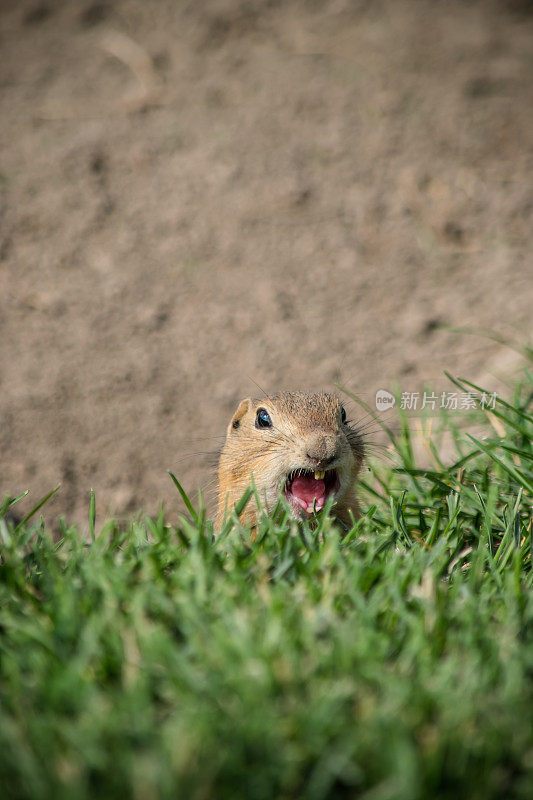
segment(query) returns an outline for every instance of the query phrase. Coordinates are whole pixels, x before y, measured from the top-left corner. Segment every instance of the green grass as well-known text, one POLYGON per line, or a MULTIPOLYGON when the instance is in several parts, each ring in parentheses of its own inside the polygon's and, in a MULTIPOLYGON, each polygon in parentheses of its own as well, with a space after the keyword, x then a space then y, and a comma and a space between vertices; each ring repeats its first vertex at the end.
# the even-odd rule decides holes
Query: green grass
POLYGON ((426 445, 435 463, 431 470, 418 467, 407 417, 399 416, 399 433, 391 433, 394 459, 373 462, 360 487, 366 515, 344 535, 325 514, 315 529, 289 521, 280 507, 274 519, 263 517, 256 541, 236 520, 214 541, 212 525, 201 506, 173 526, 163 517, 133 521, 125 530, 109 520, 100 531, 95 524, 94 496, 90 505, 90 541, 63 522, 59 542, 34 515, 16 527, 7 515, 17 504, 6 499, 0 511, 0 666, 0 785, 5 798, 87 798, 220 800, 360 798, 378 800, 530 798, 533 790, 533 732, 532 458, 531 376, 526 371, 509 404, 499 401, 492 415, 447 415, 426 445), (443 431, 455 442, 454 464, 445 468, 439 456, 443 431), (482 436, 468 437, 464 425, 474 421, 482 436))

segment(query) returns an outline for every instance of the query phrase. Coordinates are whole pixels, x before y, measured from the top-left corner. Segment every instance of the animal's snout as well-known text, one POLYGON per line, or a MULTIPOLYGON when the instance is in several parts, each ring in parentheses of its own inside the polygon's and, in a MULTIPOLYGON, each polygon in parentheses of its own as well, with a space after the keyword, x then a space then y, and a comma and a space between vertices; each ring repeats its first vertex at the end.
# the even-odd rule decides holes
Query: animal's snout
POLYGON ((312 465, 322 469, 326 469, 335 461, 338 456, 338 442, 335 436, 324 434, 317 434, 307 442, 306 455, 312 465))
POLYGON ((325 469, 329 466, 336 460, 336 456, 333 456, 327 459, 320 459, 313 456, 307 453, 308 460, 312 462, 313 466, 320 467, 321 469, 325 469))

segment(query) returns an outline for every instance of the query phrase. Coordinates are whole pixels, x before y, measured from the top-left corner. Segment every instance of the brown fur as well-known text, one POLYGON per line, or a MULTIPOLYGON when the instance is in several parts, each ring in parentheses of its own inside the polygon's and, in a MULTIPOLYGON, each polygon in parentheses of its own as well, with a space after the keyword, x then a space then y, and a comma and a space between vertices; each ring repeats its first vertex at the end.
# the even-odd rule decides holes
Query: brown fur
MULTIPOLYGON (((324 393, 283 392, 260 399, 247 398, 241 401, 228 427, 226 439, 220 456, 218 472, 218 499, 217 528, 221 528, 227 510, 231 510, 251 483, 252 475, 264 508, 269 511, 275 506, 284 477, 296 469, 324 469, 334 467, 341 482, 333 509, 334 516, 348 526, 351 522, 351 513, 356 519, 359 515, 359 507, 355 491, 355 482, 364 457, 363 442, 357 431, 341 421, 341 403, 335 395, 324 393), (262 407, 269 413, 273 424, 271 428, 255 428, 256 411, 262 407)), ((241 515, 242 524, 256 526, 258 511, 256 502, 252 497, 241 515)))

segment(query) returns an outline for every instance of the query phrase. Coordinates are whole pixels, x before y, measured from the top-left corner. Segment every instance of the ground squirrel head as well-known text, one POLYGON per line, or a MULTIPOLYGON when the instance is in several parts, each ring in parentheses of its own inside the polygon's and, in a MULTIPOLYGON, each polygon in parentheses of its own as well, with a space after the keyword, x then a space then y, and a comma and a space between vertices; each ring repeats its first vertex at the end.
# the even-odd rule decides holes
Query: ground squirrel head
MULTIPOLYGON (((218 525, 222 524, 226 509, 231 509, 251 483, 251 473, 262 502, 267 510, 273 509, 282 490, 295 517, 311 517, 323 508, 329 498, 333 498, 333 514, 346 524, 350 524, 351 514, 359 516, 354 484, 364 456, 362 438, 347 421, 345 409, 336 395, 325 393, 284 392, 259 399, 247 398, 241 401, 228 427, 226 439, 219 460, 218 525)), ((251 499, 242 516, 243 523, 255 525, 257 518, 256 502, 251 499)))

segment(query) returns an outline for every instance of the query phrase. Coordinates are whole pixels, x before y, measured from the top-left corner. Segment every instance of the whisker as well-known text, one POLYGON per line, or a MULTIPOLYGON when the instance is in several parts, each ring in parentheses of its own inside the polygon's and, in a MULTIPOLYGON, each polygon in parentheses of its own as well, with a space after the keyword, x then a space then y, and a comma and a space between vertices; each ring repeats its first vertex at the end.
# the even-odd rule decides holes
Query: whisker
POLYGON ((264 397, 264 399, 268 399, 269 396, 267 392, 265 392, 263 388, 250 376, 248 376, 248 380, 249 380, 257 387, 264 397))

